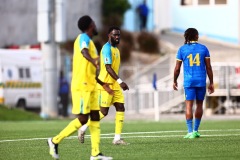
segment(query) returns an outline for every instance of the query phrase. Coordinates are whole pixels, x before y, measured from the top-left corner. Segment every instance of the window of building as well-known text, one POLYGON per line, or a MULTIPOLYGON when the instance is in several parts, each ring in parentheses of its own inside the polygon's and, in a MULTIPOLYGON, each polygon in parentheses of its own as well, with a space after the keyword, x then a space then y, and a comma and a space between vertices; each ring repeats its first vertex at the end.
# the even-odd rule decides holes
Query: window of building
POLYGON ((201 5, 206 5, 210 4, 210 0, 198 0, 198 4, 201 5))
POLYGON ((192 0, 181 0, 181 5, 192 5, 193 4, 192 0))
POLYGON ((193 5, 214 5, 223 4, 227 4, 227 0, 182 0, 180 1, 182 6, 193 5))
POLYGON ((215 0, 215 4, 227 4, 227 0, 215 0))

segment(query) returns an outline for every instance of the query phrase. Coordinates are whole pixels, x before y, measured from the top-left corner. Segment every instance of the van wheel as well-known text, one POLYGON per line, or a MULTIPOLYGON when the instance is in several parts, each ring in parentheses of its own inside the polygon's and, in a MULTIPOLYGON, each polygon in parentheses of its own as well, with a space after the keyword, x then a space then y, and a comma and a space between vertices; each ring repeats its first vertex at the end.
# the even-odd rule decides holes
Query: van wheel
POLYGON ((20 108, 26 108, 26 101, 24 99, 20 99, 17 104, 17 107, 20 108))

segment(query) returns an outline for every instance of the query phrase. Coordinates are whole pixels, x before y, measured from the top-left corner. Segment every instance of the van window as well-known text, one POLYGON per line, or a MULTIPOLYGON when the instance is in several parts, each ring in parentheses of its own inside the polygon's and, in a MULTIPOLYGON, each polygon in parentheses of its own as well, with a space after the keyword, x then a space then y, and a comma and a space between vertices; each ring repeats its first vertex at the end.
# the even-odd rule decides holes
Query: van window
POLYGON ((22 67, 18 69, 19 74, 19 78, 23 80, 27 80, 31 78, 30 69, 31 68, 29 68, 22 67))
POLYGON ((26 70, 26 78, 30 78, 30 69, 28 68, 26 68, 25 72, 26 70))
POLYGON ((19 75, 20 79, 23 79, 24 77, 23 68, 19 68, 19 75))

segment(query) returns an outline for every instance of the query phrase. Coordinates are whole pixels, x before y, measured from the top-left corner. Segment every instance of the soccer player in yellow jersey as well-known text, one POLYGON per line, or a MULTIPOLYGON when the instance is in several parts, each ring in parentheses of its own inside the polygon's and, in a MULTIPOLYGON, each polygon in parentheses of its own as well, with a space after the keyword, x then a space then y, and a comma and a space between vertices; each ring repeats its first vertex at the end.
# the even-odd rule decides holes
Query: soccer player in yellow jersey
POLYGON ((96 48, 91 38, 98 33, 94 21, 88 15, 81 17, 78 21, 78 27, 83 33, 78 35, 74 43, 73 67, 72 74, 71 90, 72 94, 72 102, 73 104, 72 113, 78 116, 68 124, 59 134, 52 138, 48 139, 49 150, 50 155, 55 159, 59 159, 58 150, 58 144, 66 137, 67 137, 76 131, 83 125, 88 121, 90 115, 91 122, 89 127, 91 135, 91 148, 92 148, 90 160, 111 160, 111 157, 107 157, 101 154, 99 147, 100 141, 100 135, 99 110, 97 86, 96 77, 96 70, 99 66, 98 65, 98 56, 96 48))
MULTIPOLYGON (((126 145, 127 143, 122 138, 121 140, 121 136, 123 125, 125 108, 124 107, 124 98, 122 90, 127 90, 129 89, 126 83, 121 80, 118 75, 119 71, 120 63, 120 53, 117 47, 120 41, 120 29, 114 26, 109 28, 108 33, 108 41, 102 48, 100 55, 100 70, 98 78, 101 81, 107 84, 109 84, 110 88, 114 91, 113 95, 109 94, 102 86, 98 85, 99 90, 100 102, 100 119, 104 118, 108 114, 109 108, 112 104, 114 105, 116 110, 115 125, 115 136, 113 142, 113 144, 118 145, 122 145, 120 144, 126 145)), ((81 127, 79 131, 79 138, 82 143, 84 142, 84 134, 89 124, 88 122, 87 124, 81 127)))

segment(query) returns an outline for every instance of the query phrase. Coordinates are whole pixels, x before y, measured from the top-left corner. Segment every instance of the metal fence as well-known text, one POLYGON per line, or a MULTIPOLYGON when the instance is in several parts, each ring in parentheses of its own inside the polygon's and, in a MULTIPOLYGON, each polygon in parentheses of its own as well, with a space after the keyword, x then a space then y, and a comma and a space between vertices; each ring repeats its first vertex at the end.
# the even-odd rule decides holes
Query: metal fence
MULTIPOLYGON (((157 89, 158 90, 154 90, 152 82, 138 84, 136 83, 131 83, 136 85, 129 90, 124 92, 126 109, 128 113, 145 113, 143 114, 151 113, 155 114, 155 118, 157 121, 159 113, 172 112, 182 112, 184 108, 184 93, 182 85, 182 81, 183 76, 181 71, 178 82, 179 87, 179 91, 175 91, 172 89, 173 77, 173 73, 166 76, 156 81, 157 89)), ((235 98, 240 96, 240 64, 238 63, 233 64, 219 63, 213 63, 212 65, 214 77, 215 93, 211 95, 206 94, 207 97, 216 97, 220 98, 222 97, 226 97, 226 100, 230 101, 235 98)), ((155 70, 162 74, 162 70, 168 69, 164 67, 160 68, 157 68, 152 68, 152 70, 155 70)), ((133 76, 140 70, 135 67, 131 67, 132 72, 133 76)), ((215 106, 208 106, 213 104, 208 104, 207 107, 210 108, 218 108, 215 106)), ((231 105, 231 103, 226 103, 225 108, 232 108, 226 104, 231 105)), ((139 83, 139 79, 135 81, 139 83)), ((240 103, 239 101, 239 107, 236 108, 240 108, 240 103)))

